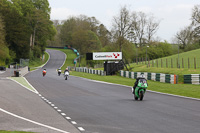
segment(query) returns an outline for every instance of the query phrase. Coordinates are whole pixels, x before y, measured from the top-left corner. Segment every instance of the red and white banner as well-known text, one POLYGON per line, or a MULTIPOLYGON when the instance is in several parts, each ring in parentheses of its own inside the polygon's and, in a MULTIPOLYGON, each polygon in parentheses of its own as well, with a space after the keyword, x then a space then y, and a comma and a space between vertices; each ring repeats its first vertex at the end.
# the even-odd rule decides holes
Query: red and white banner
POLYGON ((94 52, 93 55, 93 60, 121 60, 122 58, 122 52, 94 52))

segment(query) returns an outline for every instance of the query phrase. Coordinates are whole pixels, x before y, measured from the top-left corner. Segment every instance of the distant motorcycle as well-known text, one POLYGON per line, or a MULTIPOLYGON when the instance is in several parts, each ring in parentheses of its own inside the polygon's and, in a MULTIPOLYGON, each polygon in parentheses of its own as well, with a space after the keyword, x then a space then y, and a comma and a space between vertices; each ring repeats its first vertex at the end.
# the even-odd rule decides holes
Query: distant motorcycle
POLYGON ((46 70, 44 69, 42 73, 43 77, 46 75, 46 70))
POLYGON ((69 72, 67 70, 64 74, 65 80, 67 80, 69 76, 69 72))
POLYGON ((140 99, 142 102, 145 93, 148 86, 147 81, 146 79, 139 79, 138 83, 135 89, 135 92, 133 92, 134 90, 132 87, 132 92, 134 95, 134 99, 136 100, 140 99))
POLYGON ((59 77, 61 73, 61 69, 59 69, 58 71, 58 75, 59 77))

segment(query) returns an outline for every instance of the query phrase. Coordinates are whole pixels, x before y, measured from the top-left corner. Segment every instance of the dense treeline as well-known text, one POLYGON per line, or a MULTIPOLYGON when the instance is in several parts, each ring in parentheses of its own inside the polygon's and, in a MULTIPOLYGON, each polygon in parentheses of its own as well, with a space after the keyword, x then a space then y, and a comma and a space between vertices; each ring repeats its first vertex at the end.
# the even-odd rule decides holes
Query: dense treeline
POLYGON ((119 14, 116 16, 114 16, 113 22, 113 26, 111 30, 109 30, 101 23, 94 17, 89 17, 82 15, 74 17, 71 17, 66 20, 61 22, 57 20, 53 21, 55 26, 57 30, 57 33, 54 41, 50 41, 49 44, 51 46, 59 45, 60 46, 67 46, 65 45, 71 46, 75 48, 79 51, 81 55, 85 55, 85 53, 90 52, 100 52, 98 51, 107 52, 112 52, 123 51, 123 58, 128 62, 132 62, 136 56, 145 56, 146 45, 151 44, 155 47, 161 51, 160 55, 156 52, 154 52, 155 48, 152 47, 152 51, 157 55, 151 54, 147 54, 152 58, 157 58, 161 56, 166 56, 166 53, 171 54, 173 53, 171 51, 162 53, 166 47, 169 47, 167 42, 161 44, 160 46, 154 39, 154 37, 159 25, 159 21, 156 20, 152 15, 148 16, 148 15, 141 12, 134 12, 130 13, 130 12, 126 7, 122 7, 119 14), (156 42, 155 44, 152 42, 156 42))
POLYGON ((40 58, 40 57, 43 53, 47 44, 47 40, 49 40, 54 36, 56 31, 53 25, 52 21, 50 21, 50 9, 48 1, 49 0, 2 0, 0 2, 0 29, 1 39, 0 45, 4 46, 4 53, 0 53, 1 58, 3 57, 1 64, 2 65, 6 63, 13 62, 11 61, 19 62, 19 59, 22 58, 34 60, 36 58, 40 58), (2 56, 5 54, 7 56, 2 56))
POLYGON ((168 43, 167 41, 161 42, 156 33, 159 28, 160 21, 155 18, 152 14, 147 14, 140 12, 131 11, 125 6, 121 7, 118 14, 113 17, 111 29, 107 29, 105 25, 100 22, 94 17, 89 17, 82 15, 74 17, 71 17, 64 21, 55 20, 50 22, 50 9, 48 0, 1 0, 0 3, 0 65, 3 65, 13 61, 17 61, 21 58, 31 59, 40 58, 44 51, 46 46, 65 46, 67 45, 76 48, 79 52, 81 56, 88 52, 96 52, 100 51, 104 52, 121 51, 123 52, 123 59, 126 59, 127 63, 132 61, 137 57, 146 57, 146 54, 150 59, 154 59, 174 54, 178 52, 178 47, 180 46, 180 52, 200 48, 200 38, 199 40, 200 32, 200 4, 193 7, 191 19, 191 25, 182 29, 182 30, 177 33, 172 44, 168 43))
POLYGON ((83 55, 87 52, 96 52, 101 51, 105 52, 118 51, 123 51, 123 59, 126 59, 127 62, 132 62, 135 58, 140 57, 144 57, 148 56, 148 58, 153 59, 159 58, 167 56, 181 52, 195 49, 200 48, 200 41, 199 36, 200 32, 199 28, 200 22, 200 6, 196 5, 193 9, 191 19, 192 20, 190 30, 190 32, 182 31, 175 36, 175 41, 171 44, 166 41, 162 42, 160 40, 156 35, 157 30, 159 29, 159 25, 161 21, 156 19, 152 14, 146 14, 142 12, 131 12, 126 6, 122 7, 117 15, 113 17, 112 26, 111 30, 109 30, 94 17, 89 17, 82 15, 74 17, 71 17, 64 21, 54 20, 54 25, 57 29, 57 33, 54 41, 50 41, 49 44, 51 46, 57 46, 55 45, 64 46, 71 46, 75 48, 83 55), (180 45, 180 49, 178 48, 180 45))
POLYGON ((6 59, 10 58, 9 53, 9 51, 5 41, 5 36, 4 25, 1 14, 0 16, 0 64, 5 64, 6 59))

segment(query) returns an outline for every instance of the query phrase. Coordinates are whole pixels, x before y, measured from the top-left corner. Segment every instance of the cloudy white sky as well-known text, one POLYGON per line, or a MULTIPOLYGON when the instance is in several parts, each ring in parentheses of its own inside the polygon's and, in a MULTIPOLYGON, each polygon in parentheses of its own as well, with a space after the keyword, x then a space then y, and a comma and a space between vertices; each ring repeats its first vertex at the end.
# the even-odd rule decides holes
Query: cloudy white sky
POLYGON ((132 11, 141 11, 147 13, 147 14, 152 13, 156 19, 161 20, 159 28, 157 32, 157 36, 159 36, 162 40, 166 40, 170 42, 172 37, 182 28, 189 25, 191 22, 190 18, 191 18, 192 9, 195 5, 200 4, 200 0, 49 0, 50 5, 51 9, 51 19, 53 20, 57 19, 60 20, 64 20, 71 16, 76 16, 81 14, 90 17, 94 16, 94 17, 102 23, 109 29, 111 29, 113 16, 115 16, 119 13, 120 7, 125 5, 128 6, 129 10, 132 11))

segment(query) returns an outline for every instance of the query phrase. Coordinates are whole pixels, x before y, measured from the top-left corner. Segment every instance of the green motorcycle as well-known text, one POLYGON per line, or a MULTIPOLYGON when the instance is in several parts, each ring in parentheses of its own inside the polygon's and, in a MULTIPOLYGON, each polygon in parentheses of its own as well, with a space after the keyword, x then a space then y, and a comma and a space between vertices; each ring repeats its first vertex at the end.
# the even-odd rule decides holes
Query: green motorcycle
MULTIPOLYGON (((136 100, 140 99, 142 102, 145 93, 148 86, 147 81, 146 79, 139 79, 138 82, 137 87, 136 85, 135 92, 133 93, 134 95, 134 99, 136 100)), ((132 93, 134 90, 132 87, 132 89, 132 93)))

